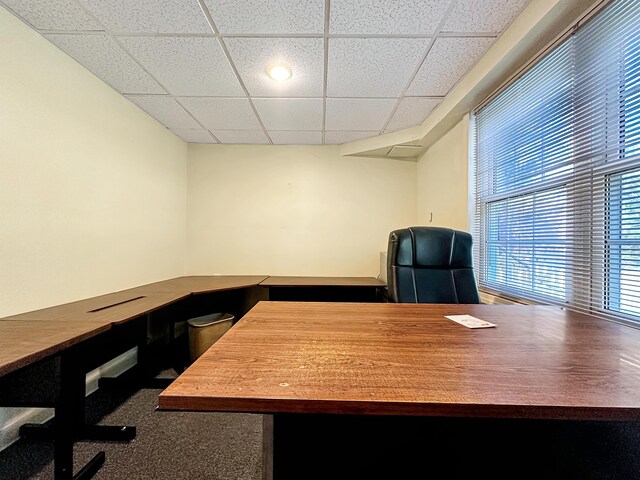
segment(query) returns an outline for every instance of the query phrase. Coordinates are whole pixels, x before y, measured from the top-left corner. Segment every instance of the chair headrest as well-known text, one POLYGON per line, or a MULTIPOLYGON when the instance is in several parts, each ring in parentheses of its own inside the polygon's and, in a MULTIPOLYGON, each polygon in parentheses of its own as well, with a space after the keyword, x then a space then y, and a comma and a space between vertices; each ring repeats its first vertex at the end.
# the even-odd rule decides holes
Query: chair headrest
POLYGON ((389 244, 396 243, 396 248, 389 252, 391 265, 430 268, 472 268, 472 237, 469 233, 446 228, 432 227, 411 227, 403 229, 395 230, 390 233, 389 244))

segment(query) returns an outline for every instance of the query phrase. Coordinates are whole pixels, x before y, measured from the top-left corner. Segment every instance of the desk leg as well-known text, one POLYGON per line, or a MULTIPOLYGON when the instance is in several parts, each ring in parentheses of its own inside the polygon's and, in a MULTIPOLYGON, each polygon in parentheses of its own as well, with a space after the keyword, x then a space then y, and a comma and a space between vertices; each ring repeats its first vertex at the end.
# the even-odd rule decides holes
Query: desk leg
POLYGON ((60 379, 61 385, 60 396, 55 405, 55 416, 52 429, 49 424, 23 424, 20 429, 20 436, 34 440, 48 440, 69 439, 73 442, 82 441, 130 441, 136 437, 136 427, 129 426, 86 425, 85 415, 86 411, 86 375, 83 368, 79 367, 82 363, 74 356, 67 356, 63 355, 61 361, 61 370, 60 379))
POLYGON ((73 475, 73 440, 61 437, 56 440, 54 447, 54 480, 88 480, 93 477, 104 463, 105 459, 105 454, 103 450, 99 452, 75 475, 73 475))
POLYGON ((85 421, 86 385, 86 377, 85 370, 81 355, 63 354, 60 359, 59 380, 59 394, 54 402, 55 414, 52 427, 48 424, 25 424, 20 429, 20 434, 25 437, 38 440, 52 440, 54 444, 54 480, 87 480, 93 476, 105 461, 105 455, 102 451, 97 454, 74 476, 73 471, 73 446, 76 441, 87 440, 127 441, 135 437, 135 427, 128 427, 95 425, 87 426, 85 421))
POLYGON ((264 414, 263 417, 263 473, 262 480, 273 480, 273 430, 274 420, 273 415, 264 414))
POLYGON ((64 427, 72 420, 69 409, 65 407, 56 408, 56 417, 55 417, 57 436, 54 441, 54 480, 87 480, 93 477, 103 464, 105 460, 105 451, 100 451, 75 475, 73 475, 73 456, 74 436, 72 430, 64 427))
POLYGON ((57 431, 57 437, 54 441, 54 476, 55 480, 70 480, 73 476, 73 439, 70 430, 64 428, 65 420, 65 408, 55 408, 55 428, 57 431))
POLYGON ((73 476, 73 446, 78 432, 84 428, 85 402, 85 377, 83 370, 74 365, 73 359, 63 357, 61 363, 61 395, 55 407, 54 430, 54 480, 87 480, 95 474, 104 462, 106 456, 102 451, 95 455, 90 462, 81 469, 77 475, 73 476))

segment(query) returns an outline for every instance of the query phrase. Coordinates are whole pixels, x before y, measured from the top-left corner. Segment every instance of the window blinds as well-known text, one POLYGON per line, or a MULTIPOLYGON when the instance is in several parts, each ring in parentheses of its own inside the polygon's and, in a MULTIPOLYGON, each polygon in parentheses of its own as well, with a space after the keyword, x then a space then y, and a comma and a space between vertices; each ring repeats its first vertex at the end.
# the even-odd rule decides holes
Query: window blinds
POLYGON ((619 319, 640 322, 640 10, 636 0, 617 0, 608 5, 476 113, 476 216, 475 220, 476 264, 480 285, 504 293, 534 300, 563 304, 581 311, 611 315, 619 319))

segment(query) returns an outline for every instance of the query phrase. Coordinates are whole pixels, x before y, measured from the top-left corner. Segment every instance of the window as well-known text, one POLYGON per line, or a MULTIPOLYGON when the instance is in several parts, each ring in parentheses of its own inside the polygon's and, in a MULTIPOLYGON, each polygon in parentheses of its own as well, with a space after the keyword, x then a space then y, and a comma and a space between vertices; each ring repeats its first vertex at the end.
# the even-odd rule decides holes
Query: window
POLYGON ((476 112, 476 265, 481 286, 523 298, 567 305, 582 311, 602 313, 640 323, 640 11, 635 0, 618 0, 610 3, 488 103, 476 112))
POLYGON ((618 312, 640 316, 640 170, 636 169, 610 176, 610 184, 608 208, 609 225, 608 242, 608 287, 606 297, 606 308, 618 312))

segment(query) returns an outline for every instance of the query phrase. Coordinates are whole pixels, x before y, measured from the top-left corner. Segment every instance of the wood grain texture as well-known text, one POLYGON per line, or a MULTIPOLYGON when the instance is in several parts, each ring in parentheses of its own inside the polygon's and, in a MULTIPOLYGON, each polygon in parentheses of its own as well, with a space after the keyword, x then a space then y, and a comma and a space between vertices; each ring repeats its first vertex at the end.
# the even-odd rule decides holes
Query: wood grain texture
POLYGON ((385 283, 373 277, 309 277, 287 276, 269 276, 266 280, 262 281, 259 285, 271 287, 314 287, 318 286, 323 287, 386 287, 385 283))
POLYGON ((110 328, 109 324, 93 325, 83 322, 55 320, 57 321, 50 321, 27 322, 20 320, 0 321, 0 376, 4 375, 20 368, 57 353, 76 344, 106 331, 110 328))
POLYGON ((159 396, 160 409, 230 411, 328 413, 578 419, 640 419, 640 331, 601 319, 546 306, 295 303, 261 302, 159 396), (470 314, 497 324, 497 328, 470 330, 443 317, 450 314, 470 314))

